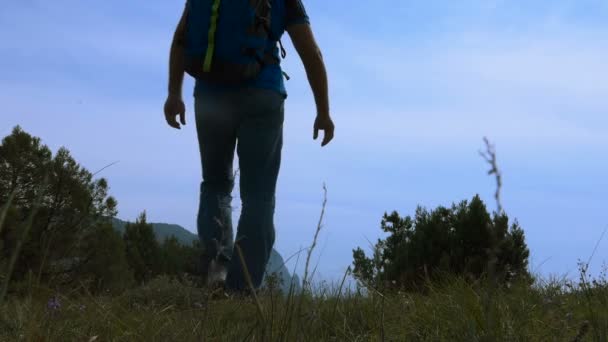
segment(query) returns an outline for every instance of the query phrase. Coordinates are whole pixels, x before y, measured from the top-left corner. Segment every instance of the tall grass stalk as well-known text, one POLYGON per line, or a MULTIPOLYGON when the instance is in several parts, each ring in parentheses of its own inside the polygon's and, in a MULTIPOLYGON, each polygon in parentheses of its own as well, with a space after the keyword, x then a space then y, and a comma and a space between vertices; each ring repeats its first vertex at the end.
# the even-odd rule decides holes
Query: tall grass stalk
MULTIPOLYGON (((36 198, 34 202, 31 210, 26 220, 23 225, 23 231, 20 240, 18 240, 10 260, 4 281, 2 287, 0 291, 0 305, 2 305, 6 296, 8 289, 12 276, 16 262, 20 254, 23 245, 27 239, 33 223, 35 216, 37 213, 43 198, 44 190, 39 190, 36 198)), ((44 186, 40 189, 44 189, 48 181, 48 177, 45 177, 43 181, 44 186)), ((8 203, 7 204, 6 210, 8 210, 8 203)), ((2 219, 4 220, 4 216, 2 219)))
POLYGON ((327 201, 327 189, 325 183, 323 186, 324 193, 324 197, 321 212, 317 226, 312 243, 308 251, 305 266, 303 280, 303 291, 309 287, 308 271, 311 257, 313 251, 316 246, 318 238, 319 233, 322 228, 322 224, 325 212, 327 201))
POLYGON ((0 232, 1 234, 4 224, 4 222, 8 213, 8 211, 16 195, 16 191, 12 191, 14 192, 11 192, 7 200, 0 213, 0 232))
POLYGON ((236 242, 235 247, 242 266, 243 266, 243 271, 246 280, 250 288, 251 293, 255 301, 258 312, 259 317, 262 322, 265 322, 265 317, 263 308, 260 302, 251 278, 250 273, 246 265, 244 256, 238 242, 236 242))
POLYGON ((335 301, 336 301, 335 305, 333 310, 332 317, 334 317, 342 294, 342 290, 346 279, 347 277, 351 272, 351 267, 349 266, 345 272, 345 273, 340 284, 340 286, 336 295, 335 301))
POLYGON ((608 329, 608 322, 603 322, 595 307, 597 302, 595 292, 588 278, 588 272, 590 264, 600 244, 608 230, 608 225, 602 233, 586 263, 582 261, 579 265, 580 281, 581 290, 587 303, 588 319, 581 327, 576 339, 574 340, 581 340, 590 331, 589 326, 593 326, 592 333, 595 341, 606 341, 608 338, 608 332, 605 330, 608 329), (605 329, 602 329, 602 324, 606 324, 605 329))
POLYGON ((503 208, 501 200, 502 178, 502 174, 497 164, 497 161, 495 145, 491 144, 488 138, 484 136, 483 140, 485 144, 486 150, 484 151, 480 151, 479 153, 486 161, 491 167, 489 171, 488 170, 488 175, 494 175, 496 182, 495 198, 497 206, 497 211, 499 215, 503 214, 503 208))
MULTIPOLYGON (((487 322, 486 326, 487 336, 491 339, 495 339, 495 332, 497 329, 497 319, 494 312, 494 299, 498 285, 498 281, 496 271, 497 256, 500 252, 498 249, 496 229, 492 229, 490 233, 491 237, 487 270, 487 283, 488 287, 484 297, 484 312, 487 322)), ((495 198, 497 209, 496 215, 499 216, 505 214, 501 200, 502 178, 502 174, 498 166, 495 145, 491 144, 488 138, 484 136, 483 140, 485 144, 486 151, 479 154, 486 160, 490 167, 487 175, 494 175, 496 182, 495 198)))

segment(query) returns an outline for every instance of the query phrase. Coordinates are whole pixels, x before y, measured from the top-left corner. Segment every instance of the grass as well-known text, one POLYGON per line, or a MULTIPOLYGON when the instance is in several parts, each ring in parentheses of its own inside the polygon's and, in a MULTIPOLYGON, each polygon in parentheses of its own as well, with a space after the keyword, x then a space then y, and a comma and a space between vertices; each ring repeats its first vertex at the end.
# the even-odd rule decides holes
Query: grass
POLYGON ((85 294, 58 294, 48 289, 38 288, 25 298, 12 298, 0 307, 0 341, 93 341, 337 341, 367 341, 372 340, 397 341, 606 341, 608 337, 608 287, 605 279, 576 284, 556 280, 539 282, 534 286, 513 283, 510 288, 494 290, 490 308, 494 315, 496 329, 490 332, 484 299, 486 286, 475 287, 457 277, 443 284, 429 285, 428 294, 387 293, 366 295, 356 291, 339 292, 339 285, 316 290, 317 295, 303 294, 285 296, 271 290, 259 292, 257 300, 241 298, 211 299, 204 290, 162 276, 142 287, 128 291, 118 296, 93 296, 85 294), (258 304, 264 309, 264 319, 259 319, 258 304))

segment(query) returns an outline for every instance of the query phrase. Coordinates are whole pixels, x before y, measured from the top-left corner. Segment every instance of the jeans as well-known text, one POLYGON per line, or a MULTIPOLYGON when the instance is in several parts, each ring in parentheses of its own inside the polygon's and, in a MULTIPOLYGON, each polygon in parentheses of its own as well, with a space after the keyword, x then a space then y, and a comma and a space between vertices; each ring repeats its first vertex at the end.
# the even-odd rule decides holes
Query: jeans
POLYGON ((237 90, 197 93, 195 97, 195 116, 202 166, 202 181, 200 189, 200 202, 197 220, 197 229, 203 248, 203 264, 205 268, 211 260, 223 263, 227 269, 225 287, 230 290, 245 291, 249 286, 244 274, 243 266, 235 248, 235 241, 240 247, 244 257, 246 267, 255 288, 261 285, 266 267, 275 239, 274 215, 276 186, 280 165, 283 140, 284 97, 275 91, 255 88, 237 90), (235 240, 233 242, 232 208, 232 191, 234 187, 234 176, 233 163, 235 148, 239 158, 240 192, 242 207, 235 240))

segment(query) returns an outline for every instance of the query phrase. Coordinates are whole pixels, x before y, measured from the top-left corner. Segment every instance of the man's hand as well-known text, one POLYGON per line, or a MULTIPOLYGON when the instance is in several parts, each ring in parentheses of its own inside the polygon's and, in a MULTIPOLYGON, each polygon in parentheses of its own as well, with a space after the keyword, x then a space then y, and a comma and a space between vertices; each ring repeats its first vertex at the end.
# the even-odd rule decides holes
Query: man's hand
POLYGON ((167 123, 172 127, 178 129, 182 129, 176 118, 178 114, 180 117, 180 121, 182 125, 186 125, 185 116, 185 105, 181 97, 176 95, 169 95, 165 103, 164 108, 164 112, 167 123))
POLYGON ((314 124, 314 130, 313 139, 315 140, 317 139, 319 130, 324 130, 324 137, 321 146, 325 146, 333 139, 334 135, 334 124, 332 120, 329 115, 317 115, 314 124))

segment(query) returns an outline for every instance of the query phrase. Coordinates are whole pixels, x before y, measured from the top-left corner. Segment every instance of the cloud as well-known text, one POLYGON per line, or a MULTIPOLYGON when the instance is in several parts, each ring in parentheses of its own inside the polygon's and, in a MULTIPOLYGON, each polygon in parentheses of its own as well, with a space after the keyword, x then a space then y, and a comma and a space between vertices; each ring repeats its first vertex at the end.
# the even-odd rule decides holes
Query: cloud
POLYGON ((395 91, 410 91, 416 87, 434 89, 441 93, 450 92, 466 96, 479 91, 485 95, 494 92, 493 97, 521 98, 530 93, 541 98, 566 97, 578 103, 589 103, 608 107, 608 99, 604 96, 608 91, 608 84, 603 81, 608 75, 603 56, 608 55, 608 40, 601 37, 608 32, 572 32, 565 35, 566 28, 545 33, 521 32, 513 34, 505 34, 498 32, 461 32, 429 42, 413 42, 407 45, 385 40, 363 40, 346 36, 339 39, 344 43, 331 59, 335 62, 344 60, 352 79, 362 74, 369 80, 378 82, 379 87, 395 91))
MULTIPOLYGON (((608 29, 578 26, 564 19, 568 11, 556 11, 538 20, 534 26, 508 29, 486 25, 486 30, 472 31, 465 25, 456 30, 433 35, 428 32, 398 40, 394 35, 362 36, 333 24, 322 31, 334 99, 332 108, 338 122, 337 137, 359 137, 348 142, 353 151, 362 148, 371 153, 384 147, 390 150, 420 148, 417 142, 434 149, 440 146, 460 148, 487 135, 503 144, 521 150, 534 143, 552 149, 562 146, 593 147, 597 149, 608 144, 605 132, 608 127, 608 119, 604 114, 608 109, 608 70, 605 66, 604 56, 608 56, 608 29)), ((409 27, 403 27, 406 36, 409 27)))

